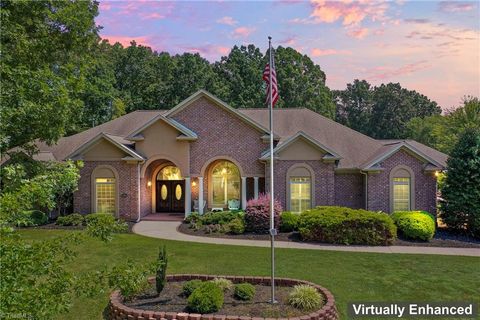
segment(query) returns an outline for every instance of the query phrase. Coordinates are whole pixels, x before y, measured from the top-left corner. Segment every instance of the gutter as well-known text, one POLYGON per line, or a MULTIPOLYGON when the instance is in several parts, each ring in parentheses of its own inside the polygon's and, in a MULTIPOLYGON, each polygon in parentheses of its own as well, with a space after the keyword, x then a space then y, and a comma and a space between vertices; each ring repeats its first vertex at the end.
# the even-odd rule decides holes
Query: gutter
POLYGON ((364 175, 365 177, 365 210, 368 210, 368 178, 368 173, 364 171, 360 170, 360 173, 364 175))

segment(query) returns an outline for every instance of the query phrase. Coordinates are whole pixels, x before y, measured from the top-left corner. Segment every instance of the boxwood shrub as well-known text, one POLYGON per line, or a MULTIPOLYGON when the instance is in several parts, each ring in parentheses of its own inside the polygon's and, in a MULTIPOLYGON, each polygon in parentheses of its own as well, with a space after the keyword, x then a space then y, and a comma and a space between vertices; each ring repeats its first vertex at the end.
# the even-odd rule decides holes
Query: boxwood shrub
POLYGON ((184 283, 182 289, 182 293, 185 297, 189 297, 195 289, 196 289, 202 285, 203 281, 202 281, 198 279, 194 279, 184 283))
POLYGON ((246 301, 251 300, 254 298, 256 291, 255 286, 249 283, 242 283, 235 285, 234 293, 234 297, 239 300, 243 300, 246 301))
POLYGON ((280 226, 280 231, 285 232, 290 232, 299 230, 298 229, 298 225, 300 216, 301 215, 286 211, 281 214, 280 221, 281 219, 280 226))
POLYGON ((388 214, 344 207, 328 206, 322 206, 303 212, 300 216, 299 229, 302 239, 307 240, 338 244, 386 245, 391 245, 396 238, 397 231, 396 227, 392 219, 388 214))
POLYGON ((73 213, 73 214, 58 217, 56 221, 57 226, 58 225, 65 226, 80 226, 85 225, 85 217, 82 215, 77 213, 73 213))
POLYGON ((392 218, 397 226, 400 234, 406 238, 418 240, 428 241, 432 239, 435 233, 435 219, 432 215, 427 212, 423 211, 400 211, 392 214, 392 218))
POLYGON ((224 301, 224 297, 223 292, 215 283, 211 282, 203 282, 199 287, 194 290, 187 300, 188 309, 194 312, 202 314, 212 313, 217 311, 222 308, 224 301))

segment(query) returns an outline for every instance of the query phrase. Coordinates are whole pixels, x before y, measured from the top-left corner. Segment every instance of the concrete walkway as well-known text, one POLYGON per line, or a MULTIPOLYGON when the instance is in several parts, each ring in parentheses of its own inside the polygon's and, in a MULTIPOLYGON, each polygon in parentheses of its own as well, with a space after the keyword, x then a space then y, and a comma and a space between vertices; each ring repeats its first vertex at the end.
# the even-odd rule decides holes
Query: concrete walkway
MULTIPOLYGON (((359 252, 388 253, 423 254, 451 255, 480 257, 480 248, 458 248, 436 247, 400 246, 354 246, 332 245, 323 245, 297 242, 277 241, 275 247, 282 248, 309 249, 318 250, 340 251, 359 252)), ((270 247, 270 241, 260 240, 234 239, 193 236, 178 232, 177 227, 182 223, 177 221, 141 221, 133 226, 133 232, 142 235, 150 237, 164 239, 180 241, 227 245, 251 246, 258 247, 270 247)))

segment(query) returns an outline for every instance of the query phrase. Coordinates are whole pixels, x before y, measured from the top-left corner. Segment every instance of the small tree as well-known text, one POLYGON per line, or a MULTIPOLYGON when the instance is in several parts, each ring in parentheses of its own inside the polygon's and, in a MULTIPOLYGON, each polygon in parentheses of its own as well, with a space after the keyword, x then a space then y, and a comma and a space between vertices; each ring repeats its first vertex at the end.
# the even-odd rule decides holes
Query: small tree
POLYGON ((164 245, 160 250, 159 253, 158 264, 156 272, 156 288, 157 294, 160 294, 165 286, 166 282, 166 272, 168 261, 167 257, 166 248, 164 245))
POLYGON ((455 146, 447 163, 447 174, 441 191, 443 199, 441 206, 441 211, 440 216, 444 222, 449 227, 458 230, 466 231, 475 236, 480 238, 480 130, 471 128, 463 133, 455 146))

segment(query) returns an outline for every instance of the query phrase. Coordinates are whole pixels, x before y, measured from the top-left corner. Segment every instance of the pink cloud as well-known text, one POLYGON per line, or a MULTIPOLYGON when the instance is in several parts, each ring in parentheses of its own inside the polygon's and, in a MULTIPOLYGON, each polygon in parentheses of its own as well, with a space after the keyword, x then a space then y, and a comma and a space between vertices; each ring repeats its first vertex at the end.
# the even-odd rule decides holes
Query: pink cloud
MULTIPOLYGON (((311 3, 313 10, 310 17, 316 23, 332 23, 342 19, 342 24, 346 26, 359 24, 368 17, 373 21, 384 20, 385 18, 385 13, 389 5, 384 1, 373 0, 353 1, 346 0, 342 1, 311 0, 311 3)), ((301 19, 296 21, 298 23, 302 23, 301 19)))
POLYGON ((156 12, 152 12, 154 13, 142 14, 141 13, 141 17, 143 20, 156 19, 162 19, 166 17, 166 16, 156 12))
POLYGON ((107 11, 111 9, 112 7, 111 3, 106 1, 102 1, 99 3, 99 7, 100 11, 107 11))
POLYGON ((194 53, 198 53, 202 55, 204 55, 210 58, 214 57, 218 57, 218 55, 228 55, 230 51, 231 48, 224 46, 208 44, 207 45, 197 46, 183 47, 183 49, 187 52, 194 53))
POLYGON ((473 10, 475 7, 475 2, 468 2, 448 1, 443 1, 439 3, 439 8, 441 11, 448 12, 461 12, 473 10))
POLYGON ((352 54, 351 51, 345 50, 327 49, 313 48, 310 53, 312 55, 311 56, 315 57, 331 55, 350 55, 352 54))
POLYGON ((347 35, 354 38, 358 39, 362 39, 368 35, 369 30, 366 28, 356 28, 358 29, 353 29, 347 32, 347 35))
POLYGON ((366 77, 370 80, 380 80, 384 81, 388 79, 411 74, 430 67, 431 65, 425 60, 407 64, 400 67, 396 68, 389 66, 379 66, 369 70, 367 70, 367 74, 370 74, 366 77))
POLYGON ((254 27, 239 27, 235 29, 234 30, 232 34, 234 38, 245 38, 247 37, 256 30, 254 27))
POLYGON ((134 41, 138 44, 136 45, 141 45, 145 46, 152 47, 152 44, 150 42, 150 37, 146 36, 140 36, 136 37, 126 36, 104 35, 102 35, 102 39, 108 40, 111 44, 119 43, 123 46, 126 47, 130 46, 130 41, 134 41))
POLYGON ((237 24, 239 22, 233 19, 233 18, 229 16, 226 16, 221 18, 215 21, 218 22, 216 23, 228 25, 232 26, 237 24))

